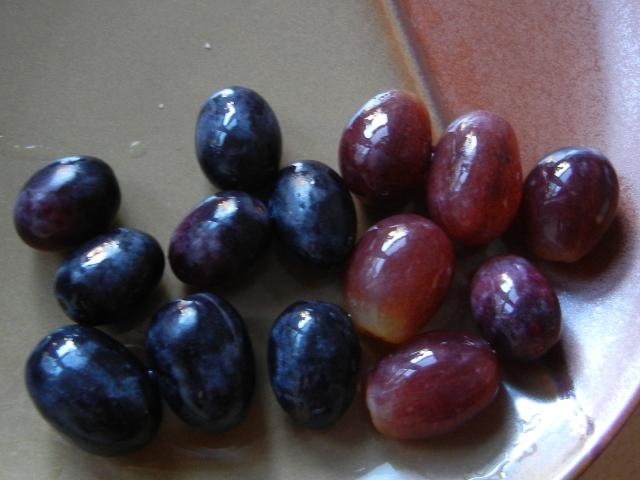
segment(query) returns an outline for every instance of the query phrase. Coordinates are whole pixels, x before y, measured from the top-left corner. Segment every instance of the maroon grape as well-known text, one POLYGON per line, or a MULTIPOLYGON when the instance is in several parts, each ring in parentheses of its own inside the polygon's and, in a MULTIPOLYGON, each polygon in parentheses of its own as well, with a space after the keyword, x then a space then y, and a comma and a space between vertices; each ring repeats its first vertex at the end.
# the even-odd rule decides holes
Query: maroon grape
POLYGON ((439 227, 424 217, 411 214, 402 214, 387 218, 376 224, 365 233, 356 246, 346 275, 345 290, 347 309, 352 315, 357 328, 386 341, 396 343, 404 342, 423 328, 435 313, 442 302, 449 287, 453 271, 453 249, 450 241, 439 227))
POLYGON ((432 219, 444 229, 451 239, 466 245, 483 245, 498 237, 507 229, 518 210, 522 193, 522 173, 516 136, 508 122, 493 113, 477 111, 463 115, 450 124, 437 144, 427 182, 427 204, 432 219))
POLYGON ((500 374, 497 359, 489 344, 479 337, 456 332, 432 331, 417 336, 380 361, 369 376, 366 393, 366 401, 374 425, 381 433, 400 439, 418 439, 448 432, 455 429, 478 414, 492 402, 499 390, 500 374))
POLYGON ((559 340, 561 328, 561 316, 560 305, 554 290, 544 276, 529 262, 523 258, 513 255, 506 255, 489 258, 475 274, 471 287, 471 303, 473 315, 484 336, 498 352, 506 356, 522 360, 531 360, 539 357, 547 351, 559 340))
POLYGON ((522 210, 523 221, 529 248, 538 256, 550 261, 573 262, 579 260, 591 251, 603 236, 613 221, 618 206, 619 186, 617 176, 614 168, 608 159, 597 149, 578 147, 567 147, 555 151, 543 158, 529 174, 525 182, 522 210))
POLYGON ((423 102, 416 96, 406 91, 393 90, 377 95, 364 104, 349 122, 342 135, 339 153, 341 173, 348 188, 367 203, 373 205, 394 206, 409 199, 412 193, 422 185, 425 170, 431 154, 431 130, 429 114, 423 102))

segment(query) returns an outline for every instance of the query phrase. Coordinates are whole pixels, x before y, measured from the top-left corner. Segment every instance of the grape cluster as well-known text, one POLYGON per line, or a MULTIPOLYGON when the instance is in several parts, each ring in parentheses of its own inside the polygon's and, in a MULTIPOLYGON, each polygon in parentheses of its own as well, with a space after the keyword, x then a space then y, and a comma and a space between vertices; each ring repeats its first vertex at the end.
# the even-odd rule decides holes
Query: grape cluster
POLYGON ((195 128, 196 155, 203 172, 222 191, 203 200, 176 225, 168 249, 168 262, 176 277, 201 292, 170 302, 154 314, 146 336, 147 367, 121 344, 95 327, 126 319, 159 284, 166 264, 162 248, 151 235, 128 227, 110 229, 122 199, 115 173, 104 161, 86 155, 59 159, 37 171, 19 192, 14 211, 15 230, 28 246, 44 250, 72 250, 55 275, 55 294, 65 314, 76 323, 53 330, 34 349, 27 362, 25 380, 31 398, 45 420, 79 447, 99 455, 116 455, 139 449, 151 440, 161 421, 161 398, 185 423, 210 432, 224 432, 242 423, 253 398, 256 373, 253 349, 244 320, 229 302, 206 290, 247 278, 271 241, 277 241, 308 266, 330 269, 345 265, 343 306, 308 299, 287 306, 273 324, 268 345, 268 371, 275 398, 294 421, 310 428, 326 428, 338 421, 354 399, 360 378, 361 350, 358 332, 395 346, 368 371, 365 400, 374 426, 383 434, 402 439, 424 438, 453 430, 489 406, 500 388, 500 361, 538 359, 557 343, 561 334, 561 309, 552 285, 531 261, 513 254, 489 258, 478 268, 469 285, 471 313, 481 335, 451 330, 423 331, 446 297, 452 281, 457 247, 483 246, 503 235, 517 218, 530 251, 539 259, 572 263, 590 253, 615 218, 619 189, 615 170, 604 154, 592 148, 566 147, 546 155, 523 180, 517 138, 508 122, 494 113, 476 110, 453 120, 433 146, 429 111, 417 96, 395 89, 373 97, 348 121, 338 148, 341 175, 320 161, 300 160, 278 170, 283 145, 275 112, 261 96, 246 87, 232 86, 215 92, 202 106, 195 128), (369 228, 356 243, 356 211, 352 195, 385 217, 369 228), (396 213, 424 190, 424 213, 396 213))

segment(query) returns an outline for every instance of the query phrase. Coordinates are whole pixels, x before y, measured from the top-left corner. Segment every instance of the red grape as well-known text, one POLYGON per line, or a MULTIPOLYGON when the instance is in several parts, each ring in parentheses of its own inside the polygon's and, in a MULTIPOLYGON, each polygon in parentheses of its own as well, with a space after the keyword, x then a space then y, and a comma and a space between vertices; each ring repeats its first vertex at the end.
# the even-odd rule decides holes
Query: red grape
POLYGON ((393 206, 409 199, 412 193, 422 185, 425 169, 431 153, 431 129, 429 115, 425 105, 414 95, 406 91, 392 90, 377 95, 364 104, 349 122, 342 136, 339 152, 341 173, 348 188, 368 204, 393 206))
POLYGON ((382 359, 369 376, 366 393, 366 401, 374 426, 382 433, 399 439, 419 439, 451 431, 478 414, 492 402, 499 390, 500 374, 496 356, 488 343, 476 336, 444 331, 431 331, 423 334, 402 345, 393 353, 382 359))
POLYGON ((449 240, 439 227, 427 219, 418 215, 404 214, 390 217, 378 223, 369 229, 358 243, 351 259, 347 274, 345 287, 347 310, 352 314, 355 326, 367 333, 393 343, 399 343, 416 334, 431 318, 441 303, 449 287, 453 269, 453 250, 449 240))
POLYGON ((517 139, 509 123, 491 112, 477 111, 463 115, 450 124, 437 144, 427 182, 427 202, 430 216, 454 240, 466 245, 483 245, 500 236, 510 224, 518 210, 522 193, 522 170, 519 158, 517 139))
POLYGON ((542 159, 530 173, 525 182, 522 211, 523 221, 529 247, 536 255, 547 260, 567 262, 577 261, 584 256, 597 244, 611 224, 615 216, 618 202, 619 188, 616 172, 607 158, 597 149, 574 147, 567 147, 555 151, 542 159))

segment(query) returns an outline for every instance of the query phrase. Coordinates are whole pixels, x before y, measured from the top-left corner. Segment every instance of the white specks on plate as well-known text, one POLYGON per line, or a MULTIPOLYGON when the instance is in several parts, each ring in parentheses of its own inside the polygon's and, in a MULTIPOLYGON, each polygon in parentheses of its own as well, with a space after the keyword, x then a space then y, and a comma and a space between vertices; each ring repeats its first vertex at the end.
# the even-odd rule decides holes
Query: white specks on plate
POLYGON ((133 158, 139 158, 145 155, 146 153, 146 149, 144 144, 140 141, 132 141, 130 144, 129 149, 130 157, 133 158))
POLYGON ((16 149, 33 150, 39 148, 45 148, 41 145, 25 145, 15 144, 14 143, 13 148, 16 149))
POLYGON ((210 43, 208 42, 207 42, 203 44, 203 48, 207 50, 210 50, 212 47, 210 43))
POLYGON ((165 104, 163 103, 159 103, 158 105, 158 109, 162 109, 161 110, 165 108, 165 104))

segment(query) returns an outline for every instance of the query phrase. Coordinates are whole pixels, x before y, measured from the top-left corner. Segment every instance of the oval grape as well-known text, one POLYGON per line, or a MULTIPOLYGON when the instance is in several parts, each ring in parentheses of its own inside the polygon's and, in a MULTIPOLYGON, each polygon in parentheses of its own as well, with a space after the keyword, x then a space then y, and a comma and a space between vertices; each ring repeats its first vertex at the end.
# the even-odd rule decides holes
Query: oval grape
POLYGON ((529 248, 539 257, 550 261, 571 262, 579 260, 589 253, 601 239, 615 218, 619 195, 619 185, 616 172, 609 160, 599 150, 583 147, 567 147, 555 151, 543 158, 528 175, 525 182, 522 211, 522 217, 529 248))
POLYGON ((380 206, 393 207, 406 202, 416 190, 422 186, 425 171, 431 156, 431 127, 428 110, 422 101, 412 93, 400 90, 391 90, 377 95, 365 103, 351 119, 343 132, 339 149, 340 170, 348 188, 362 199, 367 204, 380 206))
POLYGON ((508 122, 493 113, 481 111, 464 114, 449 125, 436 146, 427 182, 427 203, 430 216, 452 239, 465 245, 483 245, 500 236, 510 225, 518 210, 522 194, 522 173, 516 136, 508 122))
POLYGON ((30 178, 19 192, 14 209, 14 223, 17 232, 24 242, 34 248, 44 250, 58 250, 72 247, 107 229, 113 220, 120 205, 121 197, 119 185, 112 169, 107 163, 94 157, 78 156, 58 159, 40 169, 30 178))
POLYGON ((500 374, 496 356, 488 343, 479 337, 456 332, 432 331, 420 335, 400 346, 392 353, 382 359, 369 375, 366 393, 366 401, 375 428, 383 434, 400 439, 421 439, 449 432, 458 428, 490 405, 499 390, 500 374))
POLYGON ((274 191, 269 202, 269 211, 279 237, 298 257, 311 264, 324 267, 340 264, 347 258, 353 247, 356 231, 356 214, 352 198, 339 175, 329 167, 319 162, 307 160, 293 163, 282 169, 278 177, 274 191))
POLYGON ((55 274, 54 283, 55 296, 66 314, 74 321, 83 324, 100 325, 120 320, 134 307, 139 304, 153 291, 160 281, 164 270, 164 255, 158 242, 149 234, 129 228, 116 228, 110 232, 100 235, 78 248, 64 261, 55 274))
POLYGON ((49 334, 34 348, 26 364, 25 379, 29 395, 42 416, 59 432, 79 447, 91 453, 107 456, 124 454, 142 448, 152 439, 158 428, 161 417, 161 401, 156 387, 142 364, 124 346, 100 331, 91 327, 79 325, 71 325, 57 329, 49 334))
POLYGON ((323 428, 334 424, 343 414, 352 402, 358 381, 358 373, 360 362, 360 348, 357 336, 353 330, 349 315, 337 305, 313 301, 292 303, 278 318, 272 328, 268 348, 268 361, 271 384, 275 395, 282 408, 295 420, 310 428, 323 428))
POLYGON ((147 333, 146 348, 150 363, 156 373, 161 393, 171 408, 184 422, 211 432, 223 432, 237 426, 244 420, 253 395, 255 378, 253 349, 242 318, 228 302, 211 293, 200 293, 168 303, 156 313, 147 333))

